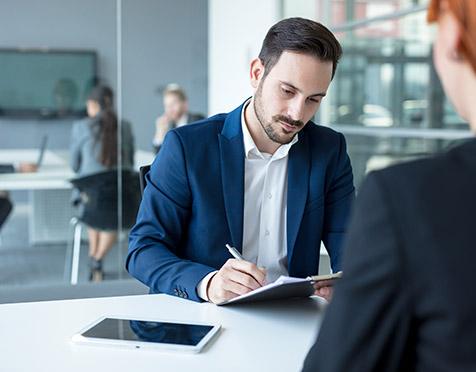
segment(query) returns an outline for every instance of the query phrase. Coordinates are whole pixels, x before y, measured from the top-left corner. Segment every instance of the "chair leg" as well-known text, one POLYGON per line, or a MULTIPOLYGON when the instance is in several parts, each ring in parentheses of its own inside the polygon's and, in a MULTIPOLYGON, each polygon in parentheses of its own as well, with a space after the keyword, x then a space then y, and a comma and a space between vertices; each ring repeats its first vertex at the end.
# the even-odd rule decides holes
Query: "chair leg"
POLYGON ((82 225, 78 220, 75 226, 74 231, 73 250, 71 266, 71 285, 75 285, 78 283, 79 271, 79 261, 80 257, 81 241, 82 225))
POLYGON ((79 221, 76 217, 72 217, 69 222, 69 226, 68 237, 65 255, 64 273, 64 277, 65 281, 70 281, 71 273, 71 267, 73 251, 74 237, 74 231, 76 226, 79 222, 79 221))

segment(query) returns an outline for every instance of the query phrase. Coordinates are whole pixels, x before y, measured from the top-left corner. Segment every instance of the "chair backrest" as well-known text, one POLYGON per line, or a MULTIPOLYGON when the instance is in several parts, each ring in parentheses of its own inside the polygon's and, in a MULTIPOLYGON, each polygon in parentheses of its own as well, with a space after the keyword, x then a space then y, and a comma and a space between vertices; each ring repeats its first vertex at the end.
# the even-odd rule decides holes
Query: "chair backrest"
POLYGON ((142 196, 146 185, 146 175, 150 170, 150 165, 147 165, 140 167, 139 171, 140 179, 140 186, 141 194, 142 196))
MULTIPOLYGON (((118 216, 118 184, 117 179, 118 175, 117 170, 111 170, 94 174, 73 179, 69 181, 80 191, 80 202, 78 208, 77 215, 78 219, 93 228, 101 230, 117 230, 118 216)), ((140 191, 139 177, 137 172, 129 170, 122 170, 122 224, 124 228, 130 228, 135 222, 141 198, 140 191)))

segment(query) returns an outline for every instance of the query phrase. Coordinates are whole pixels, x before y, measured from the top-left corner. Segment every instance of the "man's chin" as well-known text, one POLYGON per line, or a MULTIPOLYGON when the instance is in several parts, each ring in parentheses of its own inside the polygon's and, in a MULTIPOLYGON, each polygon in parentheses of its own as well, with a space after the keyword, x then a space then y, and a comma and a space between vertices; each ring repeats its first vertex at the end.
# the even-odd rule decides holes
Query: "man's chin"
POLYGON ((296 134, 296 133, 292 134, 286 134, 278 136, 274 136, 274 138, 269 137, 272 141, 280 144, 283 145, 289 144, 293 139, 296 134))

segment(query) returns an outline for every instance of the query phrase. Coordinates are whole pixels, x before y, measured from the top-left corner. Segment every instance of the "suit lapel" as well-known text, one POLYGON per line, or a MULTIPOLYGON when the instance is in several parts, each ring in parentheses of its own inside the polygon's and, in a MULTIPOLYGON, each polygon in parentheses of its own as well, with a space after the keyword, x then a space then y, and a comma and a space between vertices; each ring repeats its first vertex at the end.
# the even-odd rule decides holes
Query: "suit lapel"
POLYGON ((308 194, 310 165, 309 146, 308 138, 304 130, 299 133, 299 140, 291 149, 289 153, 288 166, 288 180, 287 203, 287 239, 288 263, 291 262, 294 247, 301 222, 308 194))
POLYGON ((241 252, 242 248, 243 222, 244 194, 244 152, 243 137, 241 127, 241 112, 243 105, 242 105, 227 115, 222 131, 219 135, 220 160, 222 180, 223 194, 227 220, 231 236, 233 246, 241 252))

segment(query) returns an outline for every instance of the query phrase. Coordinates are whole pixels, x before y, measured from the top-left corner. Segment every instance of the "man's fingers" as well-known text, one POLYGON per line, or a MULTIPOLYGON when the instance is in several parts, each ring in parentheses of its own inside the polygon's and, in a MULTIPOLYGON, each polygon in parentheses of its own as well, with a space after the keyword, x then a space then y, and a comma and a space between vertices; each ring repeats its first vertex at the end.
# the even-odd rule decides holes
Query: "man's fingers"
POLYGON ((247 293, 251 291, 251 289, 241 284, 234 281, 227 279, 229 280, 225 280, 223 285, 223 289, 236 295, 234 297, 238 295, 242 295, 247 293))
POLYGON ((316 295, 324 298, 328 301, 331 301, 332 297, 332 287, 321 287, 323 288, 316 289, 315 294, 316 295))
POLYGON ((229 260, 231 266, 234 269, 250 275, 262 286, 266 284, 266 269, 260 269, 254 264, 247 261, 241 260, 229 260))
POLYGON ((220 303, 230 299, 238 296, 237 294, 224 289, 222 289, 217 295, 212 298, 213 297, 209 297, 212 302, 215 303, 220 303))
POLYGON ((228 290, 228 288, 232 288, 238 292, 240 292, 232 285, 228 285, 229 280, 224 276, 224 272, 223 268, 213 276, 210 280, 209 286, 207 290, 207 294, 210 301, 214 303, 219 303, 230 299, 238 296, 239 294, 232 291, 228 290))
POLYGON ((316 290, 320 288, 327 287, 332 287, 334 283, 334 280, 322 280, 314 283, 314 287, 316 290))
POLYGON ((241 271, 235 270, 234 268, 230 268, 225 272, 227 273, 227 277, 232 281, 237 283, 249 289, 250 290, 254 290, 262 286, 261 285, 253 276, 252 276, 248 274, 241 271))

